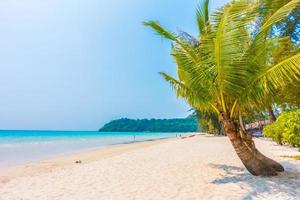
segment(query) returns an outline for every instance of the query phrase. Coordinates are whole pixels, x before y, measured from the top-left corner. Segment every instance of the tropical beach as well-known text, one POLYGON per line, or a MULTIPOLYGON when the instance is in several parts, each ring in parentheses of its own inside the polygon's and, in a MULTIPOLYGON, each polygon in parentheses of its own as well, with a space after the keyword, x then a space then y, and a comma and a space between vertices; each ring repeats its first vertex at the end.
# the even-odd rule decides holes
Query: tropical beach
POLYGON ((27 1, 0 1, 0 56, 0 200, 156 200, 256 200, 300 200, 300 0, 167 0, 163 1, 143 0, 104 1, 86 0, 31 0, 27 1))
POLYGON ((33 163, 13 168, 0 169, 1 177, 0 200, 14 200, 18 199, 29 200, 84 199, 123 199, 207 199, 298 199, 300 183, 300 161, 292 158, 282 157, 300 155, 296 149, 280 146, 268 140, 262 139, 255 139, 258 148, 264 153, 282 163, 286 171, 277 177, 268 178, 262 177, 255 177, 246 171, 236 155, 230 144, 225 137, 216 137, 204 134, 185 139, 169 139, 158 141, 123 145, 85 152, 65 157, 33 163), (82 163, 77 165, 75 161, 80 159, 82 163))

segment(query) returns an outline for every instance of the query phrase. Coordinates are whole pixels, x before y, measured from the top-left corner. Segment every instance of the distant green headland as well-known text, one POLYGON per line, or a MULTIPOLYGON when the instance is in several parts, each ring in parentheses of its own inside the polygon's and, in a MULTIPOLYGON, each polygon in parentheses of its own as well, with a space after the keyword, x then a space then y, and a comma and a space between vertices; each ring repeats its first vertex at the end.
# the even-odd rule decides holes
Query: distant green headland
POLYGON ((195 132, 199 130, 199 128, 196 117, 194 116, 190 116, 190 117, 179 119, 131 119, 125 118, 114 120, 106 124, 98 131, 102 132, 195 132))

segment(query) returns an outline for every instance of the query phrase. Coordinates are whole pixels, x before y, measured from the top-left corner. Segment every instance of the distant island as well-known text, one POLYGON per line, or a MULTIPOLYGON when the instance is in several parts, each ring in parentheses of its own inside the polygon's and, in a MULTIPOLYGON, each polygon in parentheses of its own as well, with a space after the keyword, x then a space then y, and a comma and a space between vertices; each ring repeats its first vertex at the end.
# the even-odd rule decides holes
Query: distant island
POLYGON ((188 116, 190 117, 179 119, 131 119, 125 118, 114 120, 106 124, 100 129, 99 128, 99 132, 195 132, 199 130, 199 128, 196 117, 194 116, 188 116))

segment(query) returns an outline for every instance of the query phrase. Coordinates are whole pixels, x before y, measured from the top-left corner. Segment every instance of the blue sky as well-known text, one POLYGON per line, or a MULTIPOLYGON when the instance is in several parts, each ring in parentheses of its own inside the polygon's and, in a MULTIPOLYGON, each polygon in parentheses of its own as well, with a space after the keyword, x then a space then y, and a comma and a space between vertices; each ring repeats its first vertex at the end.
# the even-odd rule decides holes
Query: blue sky
MULTIPOLYGON (((0 129, 94 130, 98 129, 106 122, 120 117, 139 118, 174 118, 187 116, 189 107, 182 100, 177 100, 170 86, 159 76, 158 72, 163 71, 174 75, 176 70, 169 54, 170 43, 157 36, 148 28, 142 26, 140 22, 150 20, 157 20, 169 29, 173 31, 180 29, 196 35, 195 10, 198 1, 166 0, 162 1, 144 0, 39 0, 11 0, 9 1, 0 1, 0 23, 1 27, 0 38, 0 90, 1 94, 0 103, 0 129)), ((211 9, 221 5, 229 0, 212 1, 211 9)))

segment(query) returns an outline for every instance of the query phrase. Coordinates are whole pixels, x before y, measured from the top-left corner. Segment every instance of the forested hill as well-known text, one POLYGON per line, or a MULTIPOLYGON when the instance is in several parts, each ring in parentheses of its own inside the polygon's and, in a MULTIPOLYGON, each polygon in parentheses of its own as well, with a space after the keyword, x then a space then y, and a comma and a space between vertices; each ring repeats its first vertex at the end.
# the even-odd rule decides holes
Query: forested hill
POLYGON ((99 131, 102 132, 195 132, 199 130, 198 125, 196 117, 192 116, 187 118, 181 119, 137 119, 137 120, 125 118, 114 120, 104 125, 99 131))

